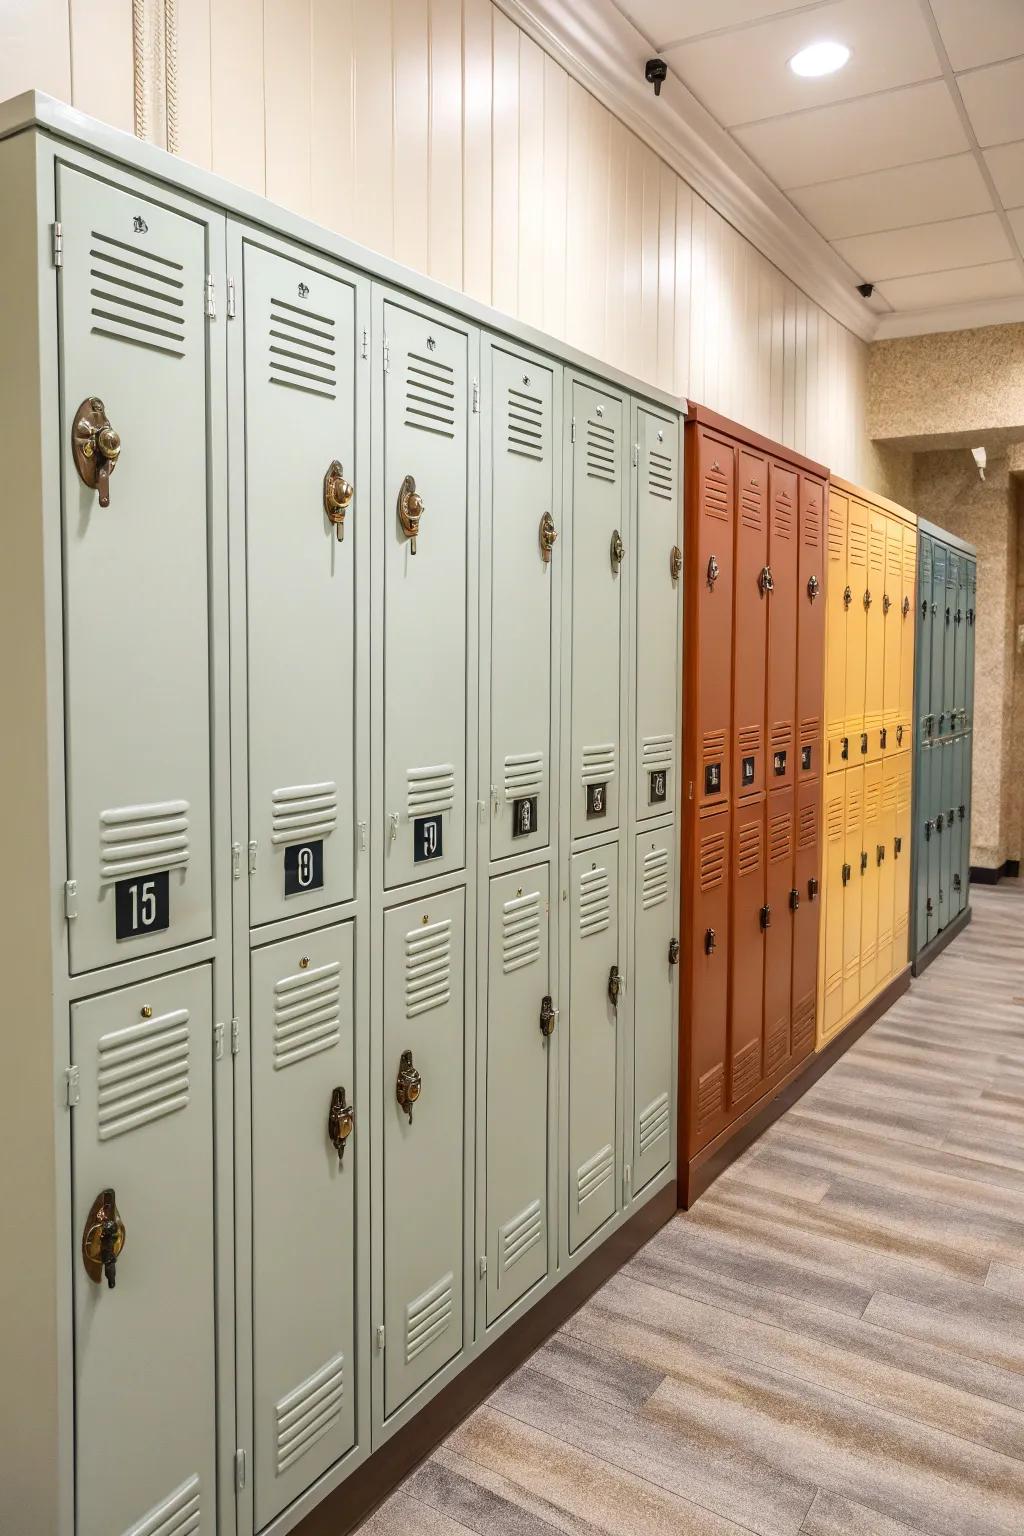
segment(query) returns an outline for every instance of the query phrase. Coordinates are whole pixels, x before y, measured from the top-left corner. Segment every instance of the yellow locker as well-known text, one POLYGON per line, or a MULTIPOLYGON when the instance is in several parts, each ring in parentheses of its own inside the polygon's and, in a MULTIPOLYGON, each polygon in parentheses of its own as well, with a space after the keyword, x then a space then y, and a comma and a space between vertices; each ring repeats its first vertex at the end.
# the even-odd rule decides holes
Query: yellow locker
POLYGON ((897 821, 898 782, 901 758, 895 754, 882 761, 881 798, 876 845, 867 849, 877 868, 878 890, 878 931, 876 965, 876 986, 882 985, 891 977, 893 970, 896 861, 894 851, 897 821))
MULTIPOLYGON (((909 962, 909 925, 912 827, 911 821, 912 771, 913 762, 910 750, 899 754, 896 761, 897 779, 896 821, 894 839, 894 938, 893 973, 901 971, 909 962)), ((913 646, 913 631, 911 631, 911 650, 913 646)), ((910 733, 908 729, 905 733, 905 741, 910 733)))
POLYGON ((863 846, 864 768, 855 764, 846 771, 844 858, 842 867, 843 895, 843 1016, 844 1020, 856 1010, 861 994, 861 914, 863 879, 861 873, 861 855, 863 846))
POLYGON ((829 771, 846 766, 848 752, 844 755, 844 741, 846 737, 846 692, 847 604, 843 601, 847 581, 847 525, 849 497, 832 489, 829 499, 826 594, 825 683, 826 764, 829 771))
POLYGON ((901 611, 903 592, 903 523, 895 517, 885 517, 885 569, 882 602, 884 645, 883 713, 881 746, 883 758, 896 752, 901 744, 897 742, 898 728, 901 720, 900 695, 902 672, 902 641, 904 622, 901 611))
POLYGON ((839 1029, 844 1019, 844 899, 847 887, 844 881, 846 788, 848 775, 843 771, 826 775, 824 793, 823 907, 822 911, 823 939, 820 946, 819 1025, 818 1048, 839 1029))
POLYGON ((877 957, 879 930, 879 865, 876 861, 876 850, 880 828, 881 796, 883 764, 877 760, 864 767, 864 800, 859 870, 861 888, 860 998, 865 1001, 875 989, 877 982, 877 957))
MULTIPOLYGON (((899 696, 898 747, 910 753, 913 743, 915 656, 915 640, 920 627, 917 618, 917 552, 918 538, 916 528, 902 524, 902 551, 903 557, 900 620, 902 638, 901 649, 901 671, 899 696)), ((909 854, 909 831, 908 827, 907 853, 909 854)))
POLYGON ((845 702, 845 735, 849 740, 848 759, 850 763, 861 764, 865 758, 860 749, 864 730, 867 622, 868 608, 864 605, 868 587, 868 555, 869 513, 866 504, 851 496, 848 500, 847 533, 847 568, 843 599, 846 611, 845 702))
POLYGON ((869 528, 868 570, 863 602, 866 614, 864 720, 860 744, 862 759, 868 762, 875 761, 881 754, 881 734, 884 712, 884 597, 887 517, 880 511, 873 509, 868 512, 869 528))

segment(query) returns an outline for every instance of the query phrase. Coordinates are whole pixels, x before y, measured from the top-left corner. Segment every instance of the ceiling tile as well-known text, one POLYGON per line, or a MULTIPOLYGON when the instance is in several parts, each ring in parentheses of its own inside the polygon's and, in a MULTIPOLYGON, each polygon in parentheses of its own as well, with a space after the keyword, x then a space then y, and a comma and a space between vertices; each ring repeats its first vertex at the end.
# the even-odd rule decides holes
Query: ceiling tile
POLYGON ((959 71, 1011 58, 1024 53, 1024 6, 1019 0, 967 0, 931 0, 932 9, 953 69, 959 71))
POLYGON ((835 249, 864 279, 875 282, 918 274, 1001 261, 1015 255, 998 214, 991 212, 985 214, 853 237, 836 241, 835 249))
POLYGON ((690 0, 684 5, 678 0, 617 0, 618 7, 659 50, 674 42, 713 31, 747 24, 804 5, 807 0, 690 0))
POLYGON ((738 31, 732 31, 666 50, 667 62, 716 119, 730 127, 939 77, 942 68, 917 0, 835 0, 831 4, 787 14, 738 31), (851 61, 835 74, 817 79, 798 78, 788 66, 789 59, 804 46, 825 38, 842 42, 851 49, 851 61))
POLYGON ((992 298, 1024 294, 1024 278, 1016 262, 1007 261, 993 264, 891 280, 879 286, 879 291, 897 310, 910 311, 992 298))
POLYGON ((835 178, 854 176, 902 164, 955 154, 967 148, 967 138, 945 83, 939 80, 859 101, 838 104, 767 121, 735 130, 736 139, 780 186, 787 189, 835 178))
POLYGON ((985 158, 995 182, 997 191, 1004 205, 1008 207, 1024 205, 1024 140, 985 150, 985 158))
POLYGON ((995 65, 958 76, 958 85, 979 143, 985 146, 997 145, 1024 138, 1024 58, 995 65))
MULTIPOLYGON (((789 197, 826 238, 831 240, 983 212, 992 208, 992 199, 974 156, 968 153, 790 190, 789 197)), ((1024 191, 1019 201, 1024 205, 1024 191)))
POLYGON ((1024 206, 1009 210, 1008 216, 1020 249, 1024 254, 1024 206))

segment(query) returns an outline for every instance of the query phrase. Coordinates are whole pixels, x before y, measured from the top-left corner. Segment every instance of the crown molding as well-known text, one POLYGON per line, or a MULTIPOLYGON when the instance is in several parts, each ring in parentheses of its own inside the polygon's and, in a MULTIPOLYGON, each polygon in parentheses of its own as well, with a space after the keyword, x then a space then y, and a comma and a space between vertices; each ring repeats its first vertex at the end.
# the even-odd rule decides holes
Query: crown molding
POLYGON ((974 329, 1007 324, 1019 324, 1024 322, 1024 296, 1010 296, 907 312, 894 312, 881 317, 874 339, 880 340, 974 329))
POLYGON ((866 341, 875 336, 879 318, 856 292, 857 275, 671 71, 657 99, 643 77, 644 64, 652 46, 610 0, 494 0, 500 10, 550 54, 583 86, 670 165, 692 188, 809 297, 846 328, 866 341))

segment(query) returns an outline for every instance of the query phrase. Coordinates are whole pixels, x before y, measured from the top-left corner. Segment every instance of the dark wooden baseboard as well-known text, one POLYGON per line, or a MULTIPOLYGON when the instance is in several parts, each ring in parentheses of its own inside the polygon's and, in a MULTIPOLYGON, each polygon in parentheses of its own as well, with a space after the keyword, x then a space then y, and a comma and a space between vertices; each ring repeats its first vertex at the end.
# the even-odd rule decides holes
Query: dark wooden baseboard
POLYGON ((994 868, 982 866, 970 866, 970 879, 972 883, 983 885, 996 885, 1004 878, 1019 878, 1020 872, 1020 864, 1018 860, 1007 859, 1000 867, 994 868))
POLYGON ((710 1186, 726 1168, 796 1102, 892 1005, 910 986, 911 970, 908 964, 864 1007, 842 1031, 819 1052, 810 1056, 771 1092, 743 1116, 740 1122, 679 1170, 678 1187, 681 1208, 688 1209, 710 1186))
POLYGON ((927 968, 972 920, 972 910, 969 904, 931 941, 918 953, 913 962, 913 973, 915 977, 921 975, 927 968))
POLYGON ((349 1536, 416 1466, 428 1457, 435 1447, 667 1222, 677 1211, 677 1191, 674 1182, 658 1192, 584 1261, 487 1348, 296 1526, 293 1536, 349 1536))

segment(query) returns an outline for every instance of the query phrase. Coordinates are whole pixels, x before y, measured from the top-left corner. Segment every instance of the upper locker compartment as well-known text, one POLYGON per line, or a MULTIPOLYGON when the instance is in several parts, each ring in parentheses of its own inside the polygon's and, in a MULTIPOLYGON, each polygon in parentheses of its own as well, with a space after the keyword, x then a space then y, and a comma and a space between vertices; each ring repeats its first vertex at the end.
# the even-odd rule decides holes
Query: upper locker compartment
POLYGON ((636 635, 634 679, 635 719, 635 813, 638 821, 673 810, 676 796, 676 720, 679 697, 678 615, 682 560, 680 549, 682 500, 679 469, 679 427, 675 418, 659 415, 643 405, 635 407, 638 450, 635 538, 636 546, 636 635))
POLYGON ((917 631, 917 544, 918 534, 915 528, 904 526, 902 530, 902 578, 898 621, 901 651, 898 716, 896 731, 896 749, 909 750, 913 742, 915 667, 915 638, 917 631))
POLYGON ((575 379, 572 384, 573 455, 572 460, 572 555, 571 834, 574 838, 616 828, 619 817, 619 785, 622 777, 620 696, 623 628, 626 613, 622 568, 626 553, 622 532, 628 511, 628 488, 625 467, 626 405, 622 398, 575 379))
POLYGON ((847 577, 847 533, 849 498, 832 486, 829 496, 828 529, 828 565, 825 616, 825 725, 827 764, 829 771, 843 766, 849 759, 849 743, 846 720, 847 624, 848 605, 845 600, 847 577))
MULTIPOLYGON (((916 630, 916 669, 913 714, 916 743, 923 745, 929 740, 930 730, 931 684, 930 680, 932 619, 931 599, 933 546, 931 537, 921 533, 919 548, 919 600, 914 608, 913 619, 916 630)), ((911 646, 911 653, 913 658, 915 647, 911 646)))
POLYGON ((966 714, 965 729, 973 730, 975 667, 975 639, 977 587, 976 561, 972 558, 967 560, 967 596, 968 604, 966 620, 965 674, 964 703, 966 714))
POLYGON ((867 736, 865 728, 865 706, 867 619, 870 604, 868 562, 869 512, 865 504, 852 496, 848 498, 847 533, 847 573, 842 598, 846 611, 846 669, 845 692, 846 723, 844 731, 848 762, 862 763, 867 750, 867 736))
MULTIPOLYGON (((868 567, 866 588, 862 599, 866 615, 865 694, 863 729, 859 743, 861 759, 875 761, 881 754, 882 729, 884 721, 885 631, 886 548, 888 520, 884 513, 873 509, 865 509, 868 520, 868 567)), ((855 589, 854 602, 858 599, 855 589)))
POLYGON ((384 378, 383 536, 384 540, 384 759, 385 885, 391 888, 418 878, 460 869, 465 863, 469 439, 468 372, 469 333, 430 315, 389 300, 384 306, 387 366, 384 378))
POLYGON ((943 672, 942 699, 939 709, 939 734, 945 737, 953 733, 955 726, 955 637, 956 633, 955 616, 959 591, 959 571, 961 555, 947 546, 944 600, 944 609, 940 610, 943 630, 943 672))
POLYGON ((355 454, 355 283, 246 242, 242 262, 245 353, 245 470, 249 711, 249 836, 256 845, 250 881, 251 921, 256 924, 351 899, 354 893, 355 548, 370 534, 362 514, 370 499, 355 454))
POLYGON ((733 785, 738 796, 749 796, 765 790, 765 697, 768 644, 768 591, 763 577, 768 563, 768 464, 765 457, 741 446, 738 451, 739 484, 735 540, 735 572, 733 642, 736 654, 732 671, 733 703, 733 785))
POLYGON ((554 371, 533 357, 510 352, 494 341, 487 347, 490 361, 490 531, 490 568, 484 577, 490 608, 489 644, 490 664, 490 741, 491 857, 496 859, 546 846, 550 838, 552 770, 552 654, 557 651, 554 595, 558 564, 559 481, 555 466, 554 371))
POLYGON ((958 561, 958 580, 955 611, 953 619, 955 629, 954 640, 954 653, 953 728, 958 732, 966 728, 966 672, 968 623, 966 616, 969 610, 969 563, 966 555, 961 555, 958 561))
POLYGON ((882 626, 884 634, 883 711, 881 746, 884 754, 890 754, 902 747, 901 714, 902 655, 904 622, 901 610, 904 592, 903 562, 904 556, 904 525, 894 517, 887 517, 886 524, 885 569, 882 602, 882 626))
POLYGON ((736 498, 737 450, 730 441, 701 426, 691 430, 690 443, 697 456, 696 477, 699 499, 696 515, 690 519, 696 556, 690 565, 693 608, 687 621, 688 635, 700 637, 694 645, 690 671, 695 685, 687 707, 694 738, 692 756, 698 780, 692 791, 698 811, 728 802, 730 791, 733 598, 733 545, 736 498))
POLYGON ((929 734, 934 741, 941 735, 943 723, 941 719, 944 707, 945 613, 948 549, 939 539, 932 539, 932 579, 930 612, 931 616, 931 655, 929 673, 930 677, 929 734))
POLYGON ((209 571, 209 370, 204 297, 207 225, 63 165, 58 168, 59 215, 63 229, 63 264, 59 272, 64 530, 66 736, 70 966, 75 973, 205 938, 211 931, 211 733, 209 571))
POLYGON ((769 791, 792 786, 795 780, 794 759, 796 750, 795 727, 797 651, 797 602, 799 515, 799 476, 795 470, 771 460, 769 467, 769 496, 770 504, 768 566, 762 580, 768 591, 768 646, 767 713, 768 744, 767 783, 769 791))
POLYGON ((821 770, 822 726, 825 638, 825 610, 823 550, 825 485, 805 474, 800 475, 800 515, 799 570, 797 582, 798 633, 797 640, 797 722, 798 738, 797 783, 818 776, 821 770))

